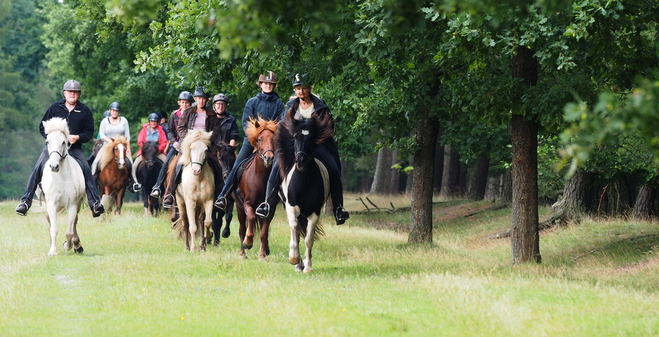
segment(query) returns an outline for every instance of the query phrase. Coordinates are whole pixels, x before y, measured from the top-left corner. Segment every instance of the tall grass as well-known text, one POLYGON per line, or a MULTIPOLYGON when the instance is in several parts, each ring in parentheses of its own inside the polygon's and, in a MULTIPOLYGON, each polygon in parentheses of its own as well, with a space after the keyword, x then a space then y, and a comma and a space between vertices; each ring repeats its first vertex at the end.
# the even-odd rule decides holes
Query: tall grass
MULTIPOLYGON (((203 253, 189 253, 171 229, 166 214, 159 218, 143 218, 141 204, 127 203, 121 215, 93 219, 88 209, 81 210, 79 232, 85 251, 81 256, 60 250, 60 256, 47 257, 49 240, 44 214, 36 204, 26 218, 13 214, 14 202, 0 203, 0 250, 0 336, 179 336, 183 335, 238 336, 379 336, 383 335, 456 336, 651 336, 659 334, 659 258, 657 252, 659 229, 653 222, 587 221, 541 233, 542 264, 510 265, 510 241, 486 239, 510 225, 510 209, 475 213, 489 204, 437 200, 433 245, 409 246, 406 240, 410 213, 364 212, 360 202, 346 204, 353 216, 346 225, 338 226, 325 217, 325 237, 314 246, 314 271, 310 274, 296 273, 288 261, 289 230, 280 207, 271 231, 271 255, 266 263, 258 261, 258 240, 246 260, 240 259, 236 219, 232 225, 232 236, 203 253)), ((397 200, 404 207, 405 196, 397 200)))

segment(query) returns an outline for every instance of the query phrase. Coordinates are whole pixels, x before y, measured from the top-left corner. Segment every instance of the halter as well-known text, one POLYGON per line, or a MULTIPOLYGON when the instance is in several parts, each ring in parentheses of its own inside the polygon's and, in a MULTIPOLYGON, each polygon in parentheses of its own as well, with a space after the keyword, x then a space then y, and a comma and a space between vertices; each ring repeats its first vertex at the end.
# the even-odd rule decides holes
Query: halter
POLYGON ((48 155, 49 157, 54 153, 55 153, 60 156, 60 161, 64 160, 68 155, 68 151, 70 148, 71 144, 67 142, 67 152, 63 154, 60 151, 56 150, 50 151, 48 155))
POLYGON ((201 162, 196 161, 192 161, 191 160, 190 165, 195 164, 197 164, 201 166, 199 167, 203 167, 203 166, 206 162, 206 158, 203 158, 205 159, 201 162))

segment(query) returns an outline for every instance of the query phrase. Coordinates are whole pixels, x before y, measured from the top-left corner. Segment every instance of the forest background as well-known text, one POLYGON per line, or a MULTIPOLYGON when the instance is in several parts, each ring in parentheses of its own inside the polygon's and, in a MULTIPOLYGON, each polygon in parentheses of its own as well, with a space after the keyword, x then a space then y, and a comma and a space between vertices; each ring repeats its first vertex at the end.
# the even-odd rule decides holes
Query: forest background
POLYGON ((97 121, 112 101, 119 101, 134 137, 150 111, 172 112, 179 92, 203 86, 212 93, 225 92, 231 99, 228 111, 240 119, 244 102, 257 92, 256 77, 271 69, 281 78, 277 91, 284 100, 292 93, 290 83, 294 73, 309 73, 315 84, 314 91, 328 103, 336 119, 346 190, 376 193, 410 193, 412 200, 409 242, 432 242, 431 196, 488 198, 512 204, 513 262, 540 261, 538 203, 557 201, 555 220, 565 221, 585 215, 630 215, 646 218, 656 215, 656 165, 658 136, 657 24, 659 4, 651 1, 565 1, 404 1, 400 0, 356 1, 276 1, 74 0, 70 1, 0 0, 0 114, 3 137, 0 141, 0 199, 18 199, 43 143, 35 128, 48 105, 61 97, 61 84, 72 77, 83 83, 82 101, 93 109, 97 121))

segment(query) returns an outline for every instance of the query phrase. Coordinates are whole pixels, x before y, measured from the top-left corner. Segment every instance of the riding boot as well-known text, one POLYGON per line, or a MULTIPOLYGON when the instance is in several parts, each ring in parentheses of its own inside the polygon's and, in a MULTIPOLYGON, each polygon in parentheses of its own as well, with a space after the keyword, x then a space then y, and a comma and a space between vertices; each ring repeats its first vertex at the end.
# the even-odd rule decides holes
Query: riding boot
POLYGON ((46 148, 44 148, 37 161, 34 168, 30 175, 26 186, 24 195, 22 196, 19 204, 15 210, 18 215, 25 216, 31 206, 34 195, 36 191, 37 186, 41 180, 43 171, 43 167, 48 158, 48 153, 46 148))
POLYGON ((274 160, 272 168, 268 180, 266 188, 266 194, 265 201, 259 205, 255 211, 255 214, 261 218, 264 219, 268 218, 270 214, 270 210, 275 208, 278 201, 277 189, 280 183, 280 179, 278 161, 274 160))
POLYGON ((137 166, 133 165, 132 160, 128 157, 126 157, 126 165, 129 173, 128 186, 128 190, 133 193, 136 193, 141 191, 141 186, 142 185, 137 182, 135 173, 132 167, 136 167, 137 166))
POLYGON ((104 206, 100 202, 100 197, 96 183, 89 166, 80 148, 72 147, 69 151, 70 155, 75 158, 79 165, 81 166, 84 177, 85 183, 85 188, 89 204, 92 211, 93 217, 97 217, 104 213, 104 206))
POLYGON ((165 179, 165 176, 167 172, 171 159, 179 153, 172 147, 168 152, 162 167, 159 172, 156 182, 151 191, 150 196, 157 198, 161 197, 161 192, 160 188, 165 179))
POLYGON ((174 198, 173 193, 175 193, 177 186, 180 181, 180 175, 182 171, 183 165, 178 163, 175 168, 174 176, 170 177, 168 185, 163 200, 163 208, 167 209, 171 208, 174 203, 174 198))
POLYGON ((227 178, 226 179, 225 184, 222 190, 218 196, 214 204, 215 207, 223 211, 225 211, 228 204, 228 200, 227 199, 235 189, 236 172, 241 165, 243 161, 247 159, 254 151, 254 149, 249 142, 244 142, 236 158, 236 160, 227 178))

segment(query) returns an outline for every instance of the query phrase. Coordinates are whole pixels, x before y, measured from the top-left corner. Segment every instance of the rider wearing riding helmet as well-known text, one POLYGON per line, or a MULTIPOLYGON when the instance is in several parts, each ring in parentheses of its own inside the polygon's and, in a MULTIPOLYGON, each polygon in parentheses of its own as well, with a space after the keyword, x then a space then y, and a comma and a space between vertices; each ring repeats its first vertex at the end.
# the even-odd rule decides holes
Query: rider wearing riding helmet
MULTIPOLYGON (((101 139, 108 144, 112 143, 113 139, 124 136, 129 145, 126 152, 126 163, 128 167, 128 172, 132 173, 129 175, 128 187, 129 191, 136 193, 141 190, 141 185, 137 181, 135 176, 133 173, 133 165, 132 154, 130 146, 130 131, 128 122, 126 118, 119 115, 121 108, 119 102, 112 102, 109 107, 110 115, 109 117, 102 119, 99 128, 99 134, 101 139)), ((98 166, 101 161, 104 152, 100 150, 93 162, 91 168, 93 174, 100 170, 98 166)))
MULTIPOLYGON (((88 142, 93 138, 94 130, 94 122, 91 110, 79 100, 81 93, 81 86, 79 82, 74 80, 68 80, 62 88, 64 99, 54 103, 47 109, 39 125, 39 130, 42 136, 46 138, 43 122, 55 117, 66 118, 70 133, 69 139, 69 154, 74 157, 82 169, 85 181, 87 198, 94 217, 98 217, 104 212, 104 208, 100 201, 97 185, 82 151, 81 144, 88 142)), ((30 176, 23 196, 15 211, 18 215, 25 216, 30 208, 35 191, 42 178, 43 167, 48 158, 47 148, 45 146, 30 176)))
POLYGON ((154 112, 148 115, 148 123, 144 123, 138 135, 137 141, 139 149, 133 167, 133 174, 136 174, 136 169, 142 160, 142 150, 145 143, 149 141, 153 141, 158 142, 158 154, 157 158, 163 162, 165 161, 166 157, 164 153, 167 146, 167 139, 166 134, 162 127, 159 123, 161 118, 160 113, 154 112))
MULTIPOLYGON (((342 225, 349 217, 349 213, 343 208, 343 191, 342 187, 340 162, 337 144, 333 136, 328 138, 316 146, 315 153, 316 157, 322 161, 328 171, 330 182, 330 192, 334 209, 333 214, 335 217, 337 225, 342 225)), ((292 84, 296 97, 290 100, 286 105, 286 113, 285 118, 293 118, 297 120, 307 119, 314 115, 321 117, 328 115, 333 119, 330 111, 325 102, 315 95, 311 93, 312 87, 312 83, 307 74, 295 74, 292 84)), ((255 212, 260 218, 268 218, 271 208, 275 207, 278 200, 276 190, 280 183, 280 177, 278 165, 278 161, 275 159, 268 181, 266 192, 266 201, 259 205, 255 212)))
MULTIPOLYGON (((266 120, 281 121, 285 111, 283 103, 275 91, 277 80, 276 74, 270 70, 265 74, 260 75, 257 84, 261 90, 256 96, 249 99, 245 106, 242 118, 243 132, 247 127, 247 123, 250 118, 256 118, 260 117, 266 120)), ((238 167, 240 167, 242 161, 248 158, 255 150, 249 142, 243 141, 242 147, 238 154, 234 165, 225 182, 225 184, 216 201, 214 206, 224 211, 228 203, 227 196, 230 196, 235 188, 235 175, 238 167)))
POLYGON ((219 137, 216 140, 216 144, 225 143, 231 146, 235 146, 239 135, 236 119, 228 113, 226 111, 229 101, 227 95, 220 93, 213 97, 213 110, 215 111, 220 127, 219 137))
POLYGON ((180 138, 178 134, 177 129, 181 117, 184 110, 190 107, 194 100, 192 94, 187 91, 182 91, 178 97, 178 102, 179 108, 171 113, 168 126, 167 135, 170 147, 165 160, 158 176, 156 183, 152 189, 150 195, 157 198, 160 197, 161 193, 160 187, 164 181, 167 170, 171 159, 179 153, 180 145, 180 138))
MULTIPOLYGON (((177 126, 177 132, 181 142, 184 140, 189 130, 200 130, 208 132, 212 132, 210 142, 214 144, 219 135, 220 128, 214 111, 206 107, 209 98, 209 94, 205 92, 205 88, 199 87, 194 94, 196 105, 188 108, 184 110, 177 126)), ((163 201, 163 208, 171 208, 175 200, 173 196, 177 187, 177 178, 182 170, 182 165, 178 164, 174 175, 169 178, 163 201)), ((212 151, 207 151, 207 162, 213 171, 215 177, 221 177, 221 170, 220 165, 215 155, 212 151)), ((221 184, 220 180, 216 178, 216 189, 221 184)))

